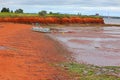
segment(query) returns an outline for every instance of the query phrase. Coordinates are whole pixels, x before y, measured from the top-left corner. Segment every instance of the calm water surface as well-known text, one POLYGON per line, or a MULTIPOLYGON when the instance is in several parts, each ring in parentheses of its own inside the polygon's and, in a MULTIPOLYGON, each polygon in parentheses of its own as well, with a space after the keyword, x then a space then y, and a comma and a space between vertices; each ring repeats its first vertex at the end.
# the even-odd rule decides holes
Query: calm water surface
POLYGON ((106 25, 107 24, 120 24, 120 19, 108 18, 103 18, 106 25))
POLYGON ((73 53, 72 56, 77 62, 82 63, 91 64, 101 66, 120 66, 120 27, 115 27, 116 26, 112 27, 68 27, 63 29, 66 30, 73 31, 73 33, 53 33, 49 35, 52 37, 52 38, 57 40, 62 44, 70 51, 73 53))

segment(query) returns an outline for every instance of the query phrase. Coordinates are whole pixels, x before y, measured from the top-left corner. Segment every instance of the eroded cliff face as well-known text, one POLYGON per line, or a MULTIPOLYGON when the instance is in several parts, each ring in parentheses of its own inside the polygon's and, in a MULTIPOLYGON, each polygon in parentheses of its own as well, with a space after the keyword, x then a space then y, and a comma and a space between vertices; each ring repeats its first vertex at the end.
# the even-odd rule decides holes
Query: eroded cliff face
POLYGON ((6 17, 4 18, 0 18, 0 22, 6 22, 21 23, 33 23, 48 24, 104 24, 104 22, 103 18, 95 18, 87 17, 89 18, 75 17, 68 17, 70 18, 65 17, 61 18, 53 17, 44 17, 46 18, 40 17, 12 17, 14 18, 10 17, 6 17))

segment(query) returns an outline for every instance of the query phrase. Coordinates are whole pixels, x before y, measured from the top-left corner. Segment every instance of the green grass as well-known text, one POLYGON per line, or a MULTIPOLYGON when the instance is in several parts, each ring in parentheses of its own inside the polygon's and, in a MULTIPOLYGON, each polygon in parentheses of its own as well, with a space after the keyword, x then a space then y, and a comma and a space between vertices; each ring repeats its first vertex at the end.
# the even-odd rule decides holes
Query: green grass
POLYGON ((25 17, 34 16, 47 17, 58 17, 59 18, 66 17, 70 18, 68 17, 84 17, 82 18, 87 17, 100 18, 100 16, 92 16, 82 15, 78 16, 78 15, 64 14, 48 14, 44 16, 41 16, 36 13, 31 14, 33 13, 0 13, 0 17, 25 17))
POLYGON ((0 13, 0 17, 25 17, 34 16, 38 16, 38 14, 34 14, 26 13, 21 14, 23 13, 0 13))
POLYGON ((78 79, 76 80, 120 80, 120 77, 117 76, 118 73, 119 75, 120 71, 120 67, 111 66, 103 67, 96 66, 83 64, 73 63, 63 63, 65 64, 61 64, 64 69, 69 71, 72 75, 78 79), (113 75, 114 74, 116 75, 113 75))

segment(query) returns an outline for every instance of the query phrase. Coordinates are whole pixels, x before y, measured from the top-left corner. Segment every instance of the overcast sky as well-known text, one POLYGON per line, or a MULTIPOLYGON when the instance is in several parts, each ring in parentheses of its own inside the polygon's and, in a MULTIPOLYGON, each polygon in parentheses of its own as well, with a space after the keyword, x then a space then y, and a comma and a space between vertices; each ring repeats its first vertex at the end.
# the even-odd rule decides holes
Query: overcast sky
POLYGON ((52 11, 53 12, 66 13, 75 14, 79 13, 87 15, 93 15, 97 13, 101 14, 99 15, 103 15, 107 16, 105 15, 116 16, 120 16, 120 0, 0 0, 0 9, 2 9, 4 7, 11 8, 9 9, 14 10, 20 8, 24 10, 24 12, 29 13, 27 12, 33 13, 37 13, 42 10, 46 10, 48 12, 52 11))

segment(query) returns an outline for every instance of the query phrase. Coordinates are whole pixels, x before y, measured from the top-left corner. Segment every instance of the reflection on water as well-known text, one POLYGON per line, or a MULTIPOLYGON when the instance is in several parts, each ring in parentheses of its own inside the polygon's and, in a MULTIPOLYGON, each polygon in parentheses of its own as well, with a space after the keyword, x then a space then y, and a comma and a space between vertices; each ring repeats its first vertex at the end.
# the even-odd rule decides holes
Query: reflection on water
MULTIPOLYGON (((84 63, 97 65, 102 66, 120 66, 120 27, 102 27, 104 28, 97 27, 99 28, 95 27, 80 27, 81 28, 77 29, 77 32, 75 33, 70 33, 60 34, 62 33, 51 34, 51 36, 59 41, 65 46, 67 47, 69 51, 73 52, 73 58, 80 63, 84 63)), ((75 32, 75 29, 73 28, 68 28, 70 30, 74 30, 75 32)), ((67 29, 66 27, 64 30, 67 29)))

